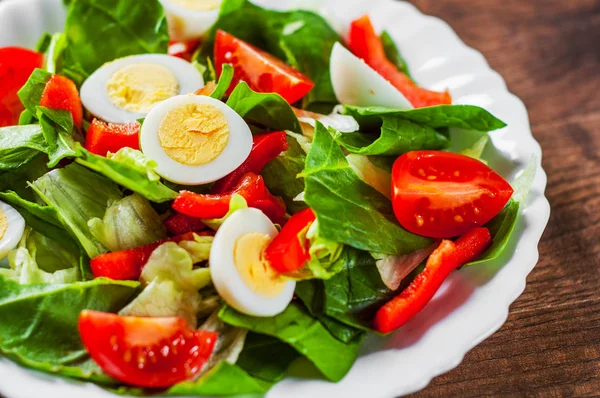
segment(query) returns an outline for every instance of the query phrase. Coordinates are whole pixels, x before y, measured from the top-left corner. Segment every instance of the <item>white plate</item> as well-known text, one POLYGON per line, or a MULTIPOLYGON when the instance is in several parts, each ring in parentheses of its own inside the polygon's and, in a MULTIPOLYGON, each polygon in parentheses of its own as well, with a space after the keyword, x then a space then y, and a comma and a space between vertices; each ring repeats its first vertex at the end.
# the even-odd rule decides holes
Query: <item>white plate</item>
MULTIPOLYGON (((319 380, 287 379, 276 385, 267 397, 361 397, 386 398, 410 393, 425 387, 431 379, 457 366, 468 351, 498 329, 506 320, 510 304, 523 292, 527 276, 538 260, 537 245, 549 218, 550 208, 544 195, 546 176, 541 167, 541 150, 531 133, 526 109, 523 102, 509 92, 502 77, 490 68, 481 54, 465 45, 445 22, 422 14, 410 4, 389 0, 263 0, 280 8, 298 5, 305 7, 320 7, 336 27, 345 27, 351 19, 369 11, 377 28, 388 30, 403 52, 417 81, 428 88, 442 90, 449 87, 456 103, 481 105, 509 124, 508 128, 490 134, 497 151, 487 151, 492 167, 511 181, 535 155, 538 165, 535 181, 507 253, 500 260, 454 273, 426 309, 398 332, 385 339, 371 336, 363 346, 361 356, 344 380, 336 384, 319 380)), ((0 46, 17 45, 32 47, 43 32, 62 31, 64 16, 60 0, 8 0, 0 3, 0 46)), ((10 398, 28 398, 42 395, 48 398, 108 397, 112 395, 91 384, 66 380, 27 370, 1 358, 0 363, 0 391, 10 398)))

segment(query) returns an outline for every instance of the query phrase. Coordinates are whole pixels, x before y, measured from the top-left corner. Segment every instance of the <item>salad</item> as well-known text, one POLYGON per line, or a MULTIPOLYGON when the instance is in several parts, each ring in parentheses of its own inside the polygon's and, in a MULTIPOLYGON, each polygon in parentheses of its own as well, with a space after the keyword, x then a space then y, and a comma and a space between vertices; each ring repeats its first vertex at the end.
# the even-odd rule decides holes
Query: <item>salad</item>
POLYGON ((64 33, 43 35, 35 51, 16 47, 0 48, 0 260, 0 353, 26 367, 94 383, 121 394, 206 395, 263 394, 294 368, 312 368, 311 374, 333 382, 341 380, 356 361, 361 342, 368 333, 386 335, 405 325, 429 303, 450 273, 498 258, 507 246, 532 177, 532 167, 511 187, 482 157, 491 132, 507 125, 479 106, 454 105, 450 91, 436 92, 419 86, 389 33, 376 31, 367 14, 336 31, 339 22, 307 10, 273 11, 244 0, 69 0, 64 33))

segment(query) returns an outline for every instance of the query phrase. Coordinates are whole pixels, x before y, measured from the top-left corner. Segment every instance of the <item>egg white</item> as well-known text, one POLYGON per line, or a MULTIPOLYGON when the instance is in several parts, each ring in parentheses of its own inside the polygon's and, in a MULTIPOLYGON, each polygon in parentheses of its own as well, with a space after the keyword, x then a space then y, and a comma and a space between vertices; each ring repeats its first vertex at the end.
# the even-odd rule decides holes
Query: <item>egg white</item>
POLYGON ((126 57, 107 63, 94 72, 82 85, 80 93, 81 100, 85 108, 96 117, 107 122, 116 123, 129 123, 145 117, 147 113, 134 112, 123 109, 114 105, 109 98, 107 91, 107 84, 112 75, 123 67, 133 64, 142 63, 149 63, 161 65, 171 70, 179 84, 179 95, 192 93, 204 86, 203 76, 191 63, 176 57, 164 54, 144 54, 126 57))
POLYGON ((184 185, 200 185, 210 183, 224 177, 239 167, 248 157, 252 148, 252 133, 245 121, 232 109, 222 102, 207 96, 189 94, 170 98, 156 105, 148 114, 142 126, 140 136, 141 149, 145 156, 153 160, 158 164, 156 172, 169 181, 184 185), (169 111, 188 104, 207 104, 215 107, 224 114, 230 130, 228 142, 221 154, 209 163, 197 166, 180 163, 170 157, 161 145, 159 135, 159 126, 169 111))
POLYGON ((364 61, 357 57, 339 43, 335 43, 332 50, 330 65, 331 80, 336 97, 341 104, 359 106, 363 107, 374 106, 384 107, 393 109, 406 110, 413 109, 412 105, 401 92, 369 66, 364 61))
POLYGON ((213 283, 218 293, 227 303, 240 312, 257 317, 267 317, 276 315, 284 311, 293 298, 296 282, 292 281, 286 282, 284 289, 277 297, 267 297, 256 294, 251 288, 246 285, 237 270, 234 260, 234 249, 237 239, 247 233, 263 233, 273 238, 279 233, 269 218, 258 209, 246 208, 237 211, 227 218, 215 235, 210 253, 209 266, 213 283))
POLYGON ((166 13, 169 30, 170 39, 174 41, 187 41, 196 40, 202 37, 218 19, 220 9, 208 10, 192 10, 166 0, 160 0, 166 13))
POLYGON ((10 251, 16 248, 23 235, 25 228, 25 221, 18 211, 9 205, 0 201, 0 209, 4 212, 7 222, 7 229, 4 235, 0 241, 0 260, 6 258, 10 251))

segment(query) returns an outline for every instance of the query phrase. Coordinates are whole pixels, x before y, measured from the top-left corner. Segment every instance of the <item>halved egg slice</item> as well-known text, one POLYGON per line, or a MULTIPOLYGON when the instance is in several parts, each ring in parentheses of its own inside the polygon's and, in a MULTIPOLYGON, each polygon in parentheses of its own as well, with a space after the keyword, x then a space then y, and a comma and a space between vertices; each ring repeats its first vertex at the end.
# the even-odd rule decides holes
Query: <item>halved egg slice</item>
POLYGON ((197 40, 217 21, 222 0, 160 0, 167 16, 170 39, 174 41, 184 41, 197 40))
POLYGON ((177 95, 192 93, 204 86, 204 81, 201 73, 190 63, 182 59, 164 54, 145 54, 121 58, 103 65, 88 78, 82 85, 80 95, 83 104, 95 117, 111 123, 128 123, 144 117, 158 103, 177 95))
POLYGON ((0 201, 0 260, 4 259, 9 253, 11 251, 16 248, 23 235, 25 228, 25 221, 18 211, 9 205, 0 201))
POLYGON ((339 43, 335 43, 332 50, 330 65, 331 80, 336 97, 341 104, 366 107, 371 106, 377 106, 401 110, 413 109, 412 105, 401 92, 369 66, 364 61, 357 57, 339 43))
POLYGON ((293 298, 296 282, 282 279, 266 260, 263 255, 264 251, 274 237, 279 233, 269 218, 258 209, 248 208, 236 211, 222 224, 214 238, 210 253, 209 266, 213 283, 218 293, 227 303, 240 312, 253 316, 262 317, 274 316, 284 311, 293 298))
POLYGON ((171 98, 155 106, 148 114, 141 128, 140 141, 142 153, 157 163, 157 173, 169 181, 185 185, 200 185, 216 181, 238 168, 249 156, 252 146, 252 133, 245 121, 232 109, 222 102, 209 97, 190 94, 171 98))

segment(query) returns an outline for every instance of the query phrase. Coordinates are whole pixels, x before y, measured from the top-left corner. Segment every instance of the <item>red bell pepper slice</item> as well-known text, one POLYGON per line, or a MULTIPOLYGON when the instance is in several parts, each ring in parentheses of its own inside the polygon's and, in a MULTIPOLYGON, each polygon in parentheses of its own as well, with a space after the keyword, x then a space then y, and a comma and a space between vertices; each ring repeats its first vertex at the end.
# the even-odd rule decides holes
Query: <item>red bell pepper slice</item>
POLYGON ((427 262, 425 268, 402 293, 394 298, 379 309, 374 320, 374 328, 381 333, 388 333, 401 327, 423 309, 433 297, 449 274, 455 269, 479 257, 492 243, 492 238, 488 228, 476 228, 462 236, 456 241, 444 240, 436 250, 432 253, 427 262))
POLYGON ((79 93, 75 83, 68 78, 60 75, 54 74, 47 82, 40 101, 40 105, 49 108, 66 110, 72 113, 74 124, 81 129, 83 117, 83 110, 79 95, 79 93))
POLYGON ((357 57, 361 58, 372 68, 392 84, 411 102, 414 107, 418 108, 452 103, 452 98, 448 92, 441 93, 428 90, 420 87, 405 74, 398 69, 386 56, 383 44, 380 37, 376 33, 368 15, 364 16, 352 22, 350 27, 348 44, 350 49, 357 57))
MULTIPOLYGON (((135 248, 103 254, 94 258, 90 262, 90 267, 95 278, 104 277, 116 280, 135 280, 139 279, 143 268, 146 263, 155 249, 166 242, 173 242, 178 243, 182 241, 194 241, 194 233, 188 233, 180 235, 135 248)), ((197 235, 211 235, 211 233, 205 232, 201 232, 197 235)))
POLYGON ((212 188, 212 193, 223 193, 234 188, 244 174, 251 172, 258 175, 266 165, 280 154, 288 149, 287 134, 283 131, 257 135, 253 136, 253 145, 251 153, 244 163, 231 173, 214 184, 212 188))
POLYGON ((16 47, 4 47, 0 49, 0 127, 15 125, 18 123, 20 114, 24 108, 17 94, 20 89, 27 81, 32 72, 37 68, 41 68, 43 64, 43 54, 38 53, 24 48, 16 47))
POLYGON ((86 134, 85 148, 90 152, 102 156, 106 156, 108 152, 115 153, 122 148, 127 147, 134 149, 139 150, 139 138, 140 124, 136 122, 125 124, 119 124, 105 123, 99 120, 94 119, 86 134))
POLYGON ((163 222, 168 232, 172 235, 179 235, 191 232, 197 232, 202 230, 206 227, 204 223, 198 218, 192 217, 179 213, 175 212, 175 213, 166 218, 163 222))
POLYGON ((302 268, 310 258, 308 239, 300 237, 312 224, 317 219, 314 213, 309 207, 293 215, 288 221, 280 232, 271 242, 265 251, 264 255, 271 265, 273 269, 281 273, 286 273, 295 271, 302 268))
POLYGON ((253 207, 256 203, 264 205, 264 201, 272 201, 274 206, 278 206, 285 215, 285 206, 283 202, 271 195, 265 185, 262 177, 253 173, 246 173, 242 178, 234 189, 226 193, 218 194, 199 194, 187 191, 181 191, 171 207, 178 212, 186 215, 202 219, 210 219, 221 218, 225 216, 229 210, 229 206, 231 199, 234 194, 240 194, 247 202, 249 207, 253 207))

